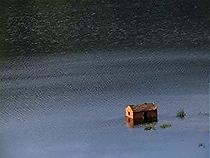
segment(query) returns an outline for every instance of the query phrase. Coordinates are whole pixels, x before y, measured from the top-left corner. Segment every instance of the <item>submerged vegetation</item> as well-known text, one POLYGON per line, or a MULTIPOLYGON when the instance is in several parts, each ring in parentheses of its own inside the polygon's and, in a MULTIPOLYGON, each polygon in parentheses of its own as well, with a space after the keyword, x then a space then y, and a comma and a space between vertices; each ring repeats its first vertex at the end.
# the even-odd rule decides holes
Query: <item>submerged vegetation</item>
POLYGON ((176 115, 176 117, 183 119, 186 115, 185 111, 182 109, 178 111, 176 115))
POLYGON ((170 128, 172 125, 171 124, 166 122, 167 123, 163 123, 161 126, 160 124, 160 128, 166 129, 164 128, 170 128))
MULTIPOLYGON (((157 122, 156 124, 156 122, 152 123, 146 124, 143 125, 145 131, 154 130, 158 129, 156 127, 157 122)), ((172 125, 170 123, 166 122, 162 124, 161 123, 160 128, 165 129, 166 128, 170 128, 172 125)))

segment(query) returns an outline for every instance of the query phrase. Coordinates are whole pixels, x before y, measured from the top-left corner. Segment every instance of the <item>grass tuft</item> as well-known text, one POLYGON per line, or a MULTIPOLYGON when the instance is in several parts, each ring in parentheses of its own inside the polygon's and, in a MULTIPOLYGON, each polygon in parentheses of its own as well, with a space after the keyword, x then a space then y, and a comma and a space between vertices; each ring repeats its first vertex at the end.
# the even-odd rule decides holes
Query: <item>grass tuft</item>
POLYGON ((176 117, 183 119, 186 115, 185 111, 182 109, 179 111, 178 110, 176 117))
POLYGON ((164 124, 160 125, 160 128, 166 129, 164 128, 170 128, 172 125, 169 123, 162 123, 164 124))

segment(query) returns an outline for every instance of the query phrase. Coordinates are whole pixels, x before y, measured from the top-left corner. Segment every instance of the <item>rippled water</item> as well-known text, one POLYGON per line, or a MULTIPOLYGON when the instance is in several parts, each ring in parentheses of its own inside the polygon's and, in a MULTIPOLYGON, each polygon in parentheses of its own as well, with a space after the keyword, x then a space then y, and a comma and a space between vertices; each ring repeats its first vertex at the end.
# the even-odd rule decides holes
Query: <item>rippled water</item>
POLYGON ((68 1, 62 0, 23 0, 19 1, 11 0, 1 0, 0 5, 0 54, 28 54, 54 53, 67 51, 71 52, 99 50, 103 49, 107 50, 120 49, 125 50, 134 49, 138 49, 142 50, 147 49, 157 50, 168 49, 183 49, 187 50, 192 49, 209 49, 209 21, 210 17, 208 0, 196 1, 181 0, 167 1, 144 0, 120 1, 82 0, 72 0, 68 1))
POLYGON ((154 157, 207 158, 209 150, 209 117, 206 115, 199 115, 199 113, 209 113, 209 89, 208 76, 209 68, 208 53, 203 52, 103 52, 84 53, 83 54, 42 55, 31 57, 22 56, 1 60, 1 77, 0 150, 0 158, 36 158, 41 157, 45 158, 94 157, 154 157), (129 129, 124 121, 124 107, 128 104, 137 104, 143 102, 154 102, 159 105, 158 114, 158 123, 155 131, 145 131, 140 127, 129 129), (182 120, 176 118, 176 113, 180 108, 184 108, 187 114, 186 118, 182 120), (158 126, 166 121, 173 125, 168 129, 162 129, 158 126), (204 143, 206 148, 198 147, 199 143, 204 143))

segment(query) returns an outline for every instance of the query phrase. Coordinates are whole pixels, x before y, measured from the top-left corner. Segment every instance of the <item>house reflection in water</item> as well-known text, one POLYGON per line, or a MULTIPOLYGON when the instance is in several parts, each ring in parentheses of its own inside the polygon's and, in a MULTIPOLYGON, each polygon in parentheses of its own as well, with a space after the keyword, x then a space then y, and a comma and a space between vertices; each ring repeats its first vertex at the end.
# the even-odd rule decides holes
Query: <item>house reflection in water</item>
POLYGON ((125 120, 129 128, 134 128, 135 125, 137 125, 145 123, 157 122, 157 105, 156 105, 153 103, 143 103, 145 104, 135 105, 128 105, 125 109, 125 120))
MULTIPOLYGON (((128 128, 134 128, 134 124, 135 126, 134 121, 134 120, 128 117, 125 117, 125 120, 128 128)), ((136 123, 136 125, 137 125, 137 124, 136 123)))

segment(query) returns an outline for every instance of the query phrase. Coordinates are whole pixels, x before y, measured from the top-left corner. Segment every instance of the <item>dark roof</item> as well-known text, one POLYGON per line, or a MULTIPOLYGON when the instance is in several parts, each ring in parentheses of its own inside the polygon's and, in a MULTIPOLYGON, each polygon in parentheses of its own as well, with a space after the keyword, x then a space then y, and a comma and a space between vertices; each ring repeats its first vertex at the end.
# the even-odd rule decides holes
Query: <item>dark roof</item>
POLYGON ((133 111, 134 112, 148 111, 152 110, 156 110, 157 109, 157 105, 156 105, 153 103, 143 103, 145 104, 133 105, 129 105, 133 111))

